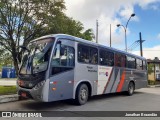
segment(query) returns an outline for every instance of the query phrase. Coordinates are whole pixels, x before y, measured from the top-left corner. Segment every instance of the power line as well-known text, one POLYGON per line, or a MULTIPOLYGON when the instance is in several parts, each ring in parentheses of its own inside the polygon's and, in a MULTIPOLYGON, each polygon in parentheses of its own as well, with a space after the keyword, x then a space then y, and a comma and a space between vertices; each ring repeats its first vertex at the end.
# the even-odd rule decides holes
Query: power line
MULTIPOLYGON (((160 50, 142 50, 145 51, 160 51, 160 50)), ((135 51, 140 51, 138 50, 132 50, 135 51)))

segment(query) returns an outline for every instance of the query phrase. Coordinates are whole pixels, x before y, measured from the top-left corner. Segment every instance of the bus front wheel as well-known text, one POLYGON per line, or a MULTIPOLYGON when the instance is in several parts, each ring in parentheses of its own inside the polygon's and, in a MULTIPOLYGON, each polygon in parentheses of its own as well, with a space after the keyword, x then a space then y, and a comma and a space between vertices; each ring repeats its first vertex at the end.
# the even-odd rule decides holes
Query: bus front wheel
POLYGON ((130 82, 128 86, 127 95, 131 96, 132 95, 133 95, 135 88, 135 86, 133 82, 130 82))
POLYGON ((76 94, 76 96, 75 101, 77 105, 82 105, 86 103, 88 99, 89 94, 88 87, 86 84, 80 84, 77 89, 76 94))

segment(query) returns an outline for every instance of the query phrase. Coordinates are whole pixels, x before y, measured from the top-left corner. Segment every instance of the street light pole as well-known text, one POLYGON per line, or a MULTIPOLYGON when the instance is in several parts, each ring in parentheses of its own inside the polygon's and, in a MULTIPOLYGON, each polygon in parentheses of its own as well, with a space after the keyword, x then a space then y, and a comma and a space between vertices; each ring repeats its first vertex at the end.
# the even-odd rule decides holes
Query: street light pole
POLYGON ((111 46, 111 23, 110 25, 110 48, 111 46))
POLYGON ((124 28, 125 36, 125 50, 127 53, 127 38, 126 34, 127 30, 125 26, 120 24, 118 24, 117 27, 123 26, 122 27, 124 28))
POLYGON ((128 29, 124 27, 125 29, 124 28, 125 32, 125 50, 127 53, 127 34, 126 36, 127 32, 126 34, 127 30, 128 29))
POLYGON ((119 24, 117 24, 117 28, 118 27, 122 26, 124 28, 125 34, 125 50, 127 53, 127 37, 126 33, 127 35, 127 30, 128 24, 131 18, 135 16, 134 12, 133 15, 132 13, 126 24, 126 26, 119 24))

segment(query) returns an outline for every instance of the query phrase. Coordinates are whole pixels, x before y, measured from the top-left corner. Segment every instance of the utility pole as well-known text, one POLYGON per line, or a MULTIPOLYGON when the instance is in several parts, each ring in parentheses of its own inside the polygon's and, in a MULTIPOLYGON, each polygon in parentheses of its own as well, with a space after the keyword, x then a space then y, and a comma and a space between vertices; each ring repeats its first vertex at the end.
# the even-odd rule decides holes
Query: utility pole
POLYGON ((141 32, 139 33, 140 41, 140 54, 143 58, 143 55, 142 44, 144 41, 145 40, 142 40, 141 32))
POLYGON ((96 20, 96 43, 98 43, 98 20, 96 20))
POLYGON ((143 52, 142 43, 146 40, 142 40, 141 31, 139 34, 139 40, 135 41, 129 48, 130 52, 131 51, 136 48, 136 47, 140 45, 140 54, 143 58, 143 52))
POLYGON ((111 46, 111 23, 110 25, 110 48, 111 46))

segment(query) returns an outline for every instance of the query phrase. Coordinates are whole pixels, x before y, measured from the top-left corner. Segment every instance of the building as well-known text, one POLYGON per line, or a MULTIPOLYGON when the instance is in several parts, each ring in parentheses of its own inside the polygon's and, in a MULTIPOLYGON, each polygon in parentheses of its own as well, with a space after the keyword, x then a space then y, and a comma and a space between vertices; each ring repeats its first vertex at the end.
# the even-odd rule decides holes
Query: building
POLYGON ((160 83, 160 61, 158 57, 154 57, 156 58, 153 60, 149 59, 147 60, 148 66, 148 80, 151 81, 155 82, 156 83, 160 83))

